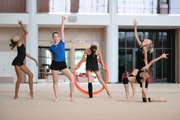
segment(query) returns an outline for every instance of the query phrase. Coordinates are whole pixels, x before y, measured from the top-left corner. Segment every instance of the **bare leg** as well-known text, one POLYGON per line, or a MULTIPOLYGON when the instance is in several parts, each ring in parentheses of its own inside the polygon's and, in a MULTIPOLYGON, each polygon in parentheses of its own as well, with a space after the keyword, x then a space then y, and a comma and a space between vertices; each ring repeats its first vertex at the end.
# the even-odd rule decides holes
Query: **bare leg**
POLYGON ((70 82, 69 87, 70 85, 70 101, 73 102, 74 100, 73 101, 74 91, 74 83, 75 79, 73 74, 71 73, 69 69, 65 68, 67 69, 63 69, 61 72, 66 76, 69 78, 70 82))
POLYGON ((33 86, 33 75, 31 71, 24 65, 23 65, 20 67, 22 71, 28 75, 28 79, 30 92, 29 94, 31 97, 31 99, 34 99, 33 86))
POLYGON ((134 99, 137 95, 135 84, 136 83, 130 83, 131 85, 133 94, 131 99, 134 99))
POLYGON ((58 71, 54 70, 52 70, 53 84, 53 88, 55 96, 55 100, 53 100, 53 102, 57 102, 59 100, 58 97, 58 71))
POLYGON ((19 66, 15 66, 16 76, 17 74, 17 79, 15 87, 15 91, 14 100, 18 99, 18 93, 20 84, 22 80, 21 71, 19 66))
POLYGON ((129 84, 124 84, 125 91, 126 93, 126 97, 128 103, 130 101, 129 88, 129 84))
POLYGON ((163 98, 150 98, 150 102, 167 102, 167 100, 163 98))
POLYGON ((130 100, 129 90, 129 86, 128 82, 136 84, 134 83, 137 83, 136 78, 137 77, 127 77, 123 79, 123 82, 126 94, 127 101, 129 102, 130 100))
POLYGON ((110 93, 106 84, 103 80, 101 76, 99 71, 95 71, 95 73, 99 81, 105 89, 110 99, 112 96, 110 93))
MULTIPOLYGON (((137 95, 135 84, 135 83, 130 82, 133 94, 131 99, 134 99, 137 95)), ((134 69, 131 74, 134 76, 135 75, 136 75, 139 70, 138 69, 134 69)), ((130 75, 130 77, 131 77, 131 76, 130 75)))

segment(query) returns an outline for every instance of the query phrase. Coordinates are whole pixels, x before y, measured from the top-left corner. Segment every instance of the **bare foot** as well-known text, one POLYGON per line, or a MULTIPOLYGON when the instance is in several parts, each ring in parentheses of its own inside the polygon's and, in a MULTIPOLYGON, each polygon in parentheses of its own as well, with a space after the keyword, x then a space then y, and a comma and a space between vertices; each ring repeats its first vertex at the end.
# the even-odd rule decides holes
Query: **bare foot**
POLYGON ((59 101, 58 98, 54 100, 52 101, 54 102, 58 102, 59 101))
POLYGON ((167 100, 163 98, 160 98, 160 101, 163 102, 167 102, 167 100))
POLYGON ((130 101, 131 96, 129 94, 127 97, 126 95, 127 101, 127 102, 131 102, 130 101))
POLYGON ((73 102, 74 102, 74 101, 71 93, 69 96, 70 97, 70 101, 73 102))
POLYGON ((108 94, 109 98, 112 98, 112 95, 110 93, 108 94))
POLYGON ((18 98, 19 97, 14 97, 14 100, 17 100, 18 98))
POLYGON ((29 93, 29 95, 33 101, 34 97, 32 93, 29 93))
POLYGON ((137 93, 133 94, 131 99, 133 100, 137 95, 137 93))

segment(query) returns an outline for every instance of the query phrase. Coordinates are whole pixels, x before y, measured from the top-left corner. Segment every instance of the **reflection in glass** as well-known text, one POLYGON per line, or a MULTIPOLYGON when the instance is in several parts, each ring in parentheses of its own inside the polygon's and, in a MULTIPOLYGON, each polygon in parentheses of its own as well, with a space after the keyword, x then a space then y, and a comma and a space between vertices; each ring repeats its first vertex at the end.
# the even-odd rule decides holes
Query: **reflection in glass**
POLYGON ((80 0, 79 14, 80 13, 107 13, 108 0, 80 0))
MULTIPOLYGON (((168 73, 167 75, 168 69, 167 68, 169 67, 167 63, 168 63, 168 60, 166 59, 162 59, 162 74, 163 72, 162 77, 162 82, 167 82, 167 81, 168 73)), ((171 52, 166 49, 163 49, 163 53, 166 52, 164 53, 168 53, 171 52)))
MULTIPOLYGON (((78 4, 79 8, 78 13, 107 13, 108 0, 79 0, 79 6, 78 4)), ((49 1, 50 3, 49 12, 52 13, 70 13, 71 1, 72 0, 51 0, 49 1)), ((74 6, 73 4, 72 6, 74 6)))
POLYGON ((126 61, 125 58, 125 49, 119 49, 119 75, 118 79, 119 77, 119 82, 121 82, 122 75, 125 71, 126 62, 124 61, 126 61))
POLYGON ((70 13, 70 1, 72 0, 49 0, 50 5, 49 9, 51 9, 49 11, 50 13, 55 12, 56 13, 57 12, 66 13, 70 13))
POLYGON ((167 47, 167 32, 163 32, 162 35, 162 41, 163 47, 167 47))
POLYGON ((119 47, 125 47, 125 32, 119 32, 119 47))
MULTIPOLYGON (((156 80, 155 82, 162 82, 162 60, 157 61, 159 62, 154 63, 156 67, 156 72, 155 76, 156 80)), ((162 50, 156 50, 156 57, 160 56, 162 54, 162 50)))
POLYGON ((133 69, 133 53, 132 49, 127 49, 126 60, 126 64, 127 64, 125 68, 125 69, 127 72, 131 72, 133 69))
POLYGON ((127 43, 127 47, 134 47, 135 40, 134 36, 134 32, 126 32, 126 37, 127 43))
POLYGON ((180 14, 180 5, 179 7, 180 1, 178 0, 162 0, 164 1, 160 0, 118 0, 118 13, 123 14, 180 14))
MULTIPOLYGON (((154 52, 150 54, 148 53, 148 62, 149 62, 153 59, 159 56, 164 52, 168 53, 169 54, 168 59, 164 59, 160 60, 152 65, 153 69, 153 82, 163 82, 174 83, 175 81, 175 61, 174 63, 175 55, 175 31, 173 30, 168 30, 164 31, 160 30, 148 30, 144 31, 145 30, 138 32, 138 35, 141 40, 145 38, 148 38, 152 40, 154 45, 154 52)), ((136 58, 134 55, 137 50, 137 45, 135 39, 133 41, 134 33, 135 32, 130 32, 130 30, 119 30, 119 72, 123 71, 122 66, 124 66, 124 70, 123 72, 127 70, 131 70, 131 65, 132 67, 134 66, 135 67, 136 62, 136 58)))
POLYGON ((156 14, 157 12, 157 0, 118 0, 118 13, 124 13, 128 14, 126 13, 133 14, 156 14))
POLYGON ((154 46, 156 46, 158 48, 162 48, 162 43, 161 36, 161 32, 157 32, 159 31, 155 32, 154 33, 154 46))

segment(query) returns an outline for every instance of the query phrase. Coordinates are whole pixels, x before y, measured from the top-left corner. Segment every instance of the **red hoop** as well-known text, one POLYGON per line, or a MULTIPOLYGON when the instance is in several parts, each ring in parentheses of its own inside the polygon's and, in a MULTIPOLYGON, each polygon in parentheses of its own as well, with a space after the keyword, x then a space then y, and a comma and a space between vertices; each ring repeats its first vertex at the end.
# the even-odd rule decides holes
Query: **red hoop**
MULTIPOLYGON (((76 70, 81 66, 80 62, 79 62, 74 69, 73 76, 74 74, 75 80, 75 85, 78 90, 84 94, 88 95, 88 91, 85 90, 80 87, 76 80, 76 70)), ((102 67, 106 69, 104 69, 106 73, 106 83, 105 81, 106 85, 108 83, 109 75, 108 70, 105 64, 104 66, 102 67)), ((102 87, 102 88, 98 90, 93 92, 93 95, 97 94, 103 91, 104 89, 104 87, 102 87)), ((101 64, 102 64, 100 60, 98 58, 97 61, 101 64)), ((87 60, 85 59, 81 62, 85 62, 87 60)))

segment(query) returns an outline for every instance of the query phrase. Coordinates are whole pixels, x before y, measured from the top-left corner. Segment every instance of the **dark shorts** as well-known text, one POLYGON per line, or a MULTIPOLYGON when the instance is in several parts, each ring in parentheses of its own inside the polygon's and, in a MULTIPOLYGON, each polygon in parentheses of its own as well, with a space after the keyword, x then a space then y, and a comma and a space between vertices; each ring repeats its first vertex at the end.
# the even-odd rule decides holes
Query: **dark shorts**
POLYGON ((66 62, 64 61, 60 62, 52 61, 51 66, 50 64, 50 69, 53 70, 59 70, 60 71, 66 68, 67 68, 66 62))
POLYGON ((91 72, 94 71, 99 71, 98 65, 94 64, 86 64, 86 70, 90 70, 91 72))
POLYGON ((15 66, 17 65, 20 66, 24 65, 23 60, 20 59, 22 58, 17 57, 13 60, 12 65, 15 66))

